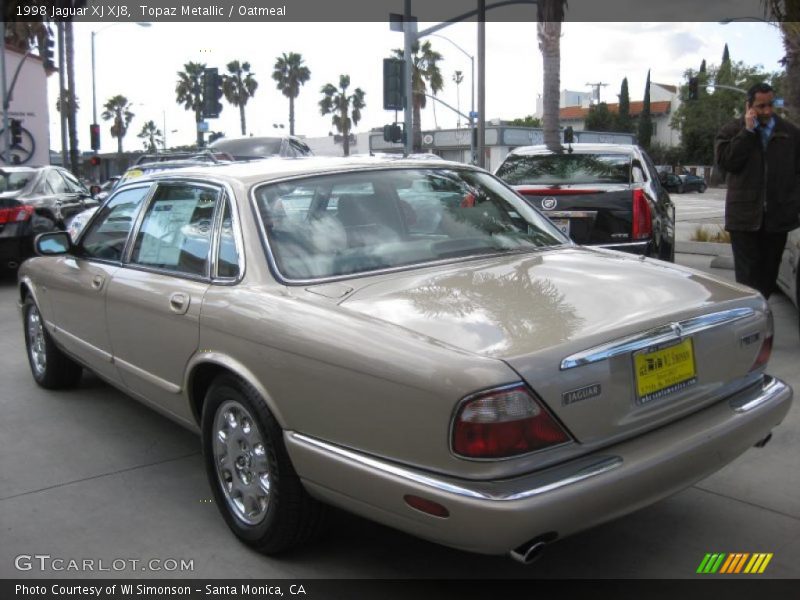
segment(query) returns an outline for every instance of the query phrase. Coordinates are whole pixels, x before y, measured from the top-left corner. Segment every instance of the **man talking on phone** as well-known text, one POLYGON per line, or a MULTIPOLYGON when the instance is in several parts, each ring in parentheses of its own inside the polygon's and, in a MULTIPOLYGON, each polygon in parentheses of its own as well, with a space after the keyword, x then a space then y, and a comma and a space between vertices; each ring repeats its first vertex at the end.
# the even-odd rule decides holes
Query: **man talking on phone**
POLYGON ((767 299, 775 289, 779 267, 788 232, 800 225, 800 129, 773 113, 774 89, 766 83, 758 83, 748 90, 744 116, 723 127, 716 137, 715 150, 717 164, 727 173, 727 187, 725 211, 725 228, 731 235, 736 281, 755 288, 767 299))

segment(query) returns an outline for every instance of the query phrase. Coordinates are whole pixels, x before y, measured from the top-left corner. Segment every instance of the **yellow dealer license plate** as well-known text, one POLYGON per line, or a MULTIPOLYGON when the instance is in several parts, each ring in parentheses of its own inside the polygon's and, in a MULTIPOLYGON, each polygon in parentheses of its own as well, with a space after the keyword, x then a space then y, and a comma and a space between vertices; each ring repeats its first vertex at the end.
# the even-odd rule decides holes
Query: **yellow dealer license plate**
POLYGON ((641 352, 634 355, 634 363, 637 392, 637 402, 641 404, 653 401, 682 390, 696 382, 696 370, 693 349, 692 339, 688 338, 679 343, 666 347, 662 347, 655 350, 641 352))

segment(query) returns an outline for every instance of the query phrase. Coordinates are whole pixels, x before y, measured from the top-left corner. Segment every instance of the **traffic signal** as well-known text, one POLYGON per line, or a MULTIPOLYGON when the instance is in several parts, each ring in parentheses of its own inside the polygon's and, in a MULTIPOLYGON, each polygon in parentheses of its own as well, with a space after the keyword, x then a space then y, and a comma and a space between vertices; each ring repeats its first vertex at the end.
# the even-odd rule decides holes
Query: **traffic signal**
POLYGON ((690 77, 688 84, 688 88, 689 94, 688 96, 690 100, 697 100, 699 96, 699 81, 698 77, 690 77))
POLYGON ((91 147, 94 152, 98 151, 100 147, 100 128, 99 124, 90 124, 90 135, 91 147))
POLYGON ((383 131, 383 135, 384 141, 393 143, 404 142, 404 134, 403 129, 400 125, 395 123, 396 124, 391 124, 385 125, 383 131))
POLYGON ((223 107, 220 101, 223 94, 222 89, 222 79, 218 72, 218 68, 204 68, 203 85, 202 114, 203 118, 218 118, 223 107))
POLYGON ((403 110, 404 106, 403 97, 404 97, 403 88, 404 61, 399 59, 387 58, 383 60, 383 108, 386 110, 403 110))
POLYGON ((101 158, 96 155, 89 158, 89 165, 93 167, 99 167, 101 164, 101 158))
POLYGON ((22 121, 15 119, 10 119, 11 144, 12 147, 18 146, 22 144, 22 121))
POLYGON ((56 69, 55 59, 54 52, 55 41, 48 33, 45 40, 45 46, 41 55, 43 61, 43 65, 45 69, 56 69))

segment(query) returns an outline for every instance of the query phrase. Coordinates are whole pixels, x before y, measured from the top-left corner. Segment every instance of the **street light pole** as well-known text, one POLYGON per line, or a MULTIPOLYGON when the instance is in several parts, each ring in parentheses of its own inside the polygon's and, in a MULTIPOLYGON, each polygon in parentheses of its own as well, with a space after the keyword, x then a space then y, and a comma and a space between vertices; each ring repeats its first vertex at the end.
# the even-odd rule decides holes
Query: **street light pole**
MULTIPOLYGON (((92 85, 93 126, 98 124, 97 117, 96 79, 95 46, 95 38, 97 34, 113 26, 123 24, 123 22, 117 22, 109 25, 98 30, 91 31, 91 63, 92 85)), ((135 22, 133 23, 141 27, 150 27, 152 23, 146 22, 135 22)), ((96 155, 98 150, 93 150, 96 155)))
POLYGON ((471 62, 471 101, 468 121, 470 134, 470 164, 476 164, 476 158, 474 132, 475 94, 475 69, 474 56, 470 54, 460 46, 447 37, 441 34, 431 33, 430 36, 440 38, 449 42, 469 58, 471 62))

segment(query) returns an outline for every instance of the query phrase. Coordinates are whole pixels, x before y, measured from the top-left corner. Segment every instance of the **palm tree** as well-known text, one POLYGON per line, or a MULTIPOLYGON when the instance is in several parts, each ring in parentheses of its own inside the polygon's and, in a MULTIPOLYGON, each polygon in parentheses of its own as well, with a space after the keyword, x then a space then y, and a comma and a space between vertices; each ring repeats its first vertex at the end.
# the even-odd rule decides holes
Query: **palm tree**
POLYGON ((199 129, 199 125, 202 121, 203 83, 204 72, 207 65, 200 63, 189 62, 184 65, 184 71, 178 71, 178 81, 176 85, 176 100, 178 104, 182 104, 186 110, 194 111, 197 128, 197 143, 198 147, 203 147, 203 134, 199 129))
POLYGON ((289 98, 289 117, 290 135, 294 135, 294 100, 299 94, 300 86, 309 80, 310 76, 310 71, 307 67, 303 65, 303 59, 301 55, 297 53, 290 52, 289 54, 283 53, 281 57, 277 57, 272 77, 277 83, 277 89, 281 91, 283 95, 289 98))
POLYGON ((460 85, 463 81, 464 77, 462 71, 456 70, 453 75, 453 81, 455 82, 457 89, 457 128, 460 128, 460 85))
POLYGON ((143 139, 145 151, 149 153, 156 153, 158 150, 158 145, 163 145, 163 134, 158 128, 153 120, 148 120, 143 126, 137 137, 143 139))
MULTIPOLYGON (((431 93, 435 96, 443 87, 443 80, 437 63, 443 59, 441 54, 433 50, 429 41, 423 42, 422 47, 417 40, 412 46, 412 96, 413 118, 412 122, 413 136, 413 152, 419 152, 422 146, 421 123, 421 109, 426 107, 426 94, 428 89, 427 84, 429 84, 431 93)), ((392 50, 396 58, 403 59, 405 52, 401 49, 392 50)))
POLYGON ((253 96, 258 86, 258 84, 250 70, 250 64, 246 62, 233 61, 227 64, 228 74, 224 74, 222 78, 222 88, 224 96, 229 103, 240 108, 241 134, 246 136, 245 106, 250 98, 253 96))
POLYGON ((65 37, 65 58, 67 74, 66 82, 67 90, 67 117, 69 144, 69 153, 71 170, 76 176, 79 172, 79 149, 77 129, 77 100, 75 94, 76 85, 75 81, 73 28, 73 24, 71 19, 65 21, 64 31, 65 37))
POLYGON ((322 115, 333 114, 332 123, 343 136, 343 144, 344 156, 349 156, 349 137, 351 129, 351 124, 356 125, 361 118, 361 109, 365 108, 364 98, 365 94, 360 88, 356 88, 351 96, 346 93, 350 83, 350 75, 340 75, 339 88, 329 83, 321 88, 321 93, 325 96, 319 103, 322 115))
POLYGON ((543 140, 546 146, 554 151, 560 151, 561 147, 559 136, 560 56, 561 23, 564 19, 564 13, 567 4, 567 0, 539 0, 537 7, 537 30, 539 46, 543 59, 543 140))
POLYGON ((125 96, 117 95, 109 99, 104 105, 104 111, 101 115, 102 119, 109 121, 113 121, 110 131, 112 137, 116 137, 118 141, 118 154, 122 155, 122 140, 127 132, 128 127, 134 115, 130 110, 131 104, 125 96))

